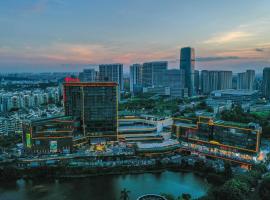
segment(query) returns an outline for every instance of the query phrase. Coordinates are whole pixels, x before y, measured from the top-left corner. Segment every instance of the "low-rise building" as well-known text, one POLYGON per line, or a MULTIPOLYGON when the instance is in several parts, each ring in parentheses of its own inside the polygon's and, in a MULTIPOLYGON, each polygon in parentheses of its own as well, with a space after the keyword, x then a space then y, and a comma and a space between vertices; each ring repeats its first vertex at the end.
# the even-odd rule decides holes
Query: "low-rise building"
POLYGON ((258 124, 251 123, 247 124, 242 124, 231 122, 227 122, 219 120, 214 122, 211 118, 200 117, 196 119, 190 119, 178 118, 174 119, 174 123, 172 127, 172 133, 173 137, 179 139, 183 149, 192 152, 196 152, 203 155, 229 160, 241 163, 241 164, 254 163, 259 159, 258 157, 260 152, 261 128, 258 124))
POLYGON ((73 150, 73 138, 76 132, 77 127, 76 122, 71 117, 61 116, 59 117, 55 117, 36 120, 31 120, 23 124, 23 142, 25 150, 28 153, 38 154, 61 153, 67 153, 73 150))
POLYGON ((242 90, 229 89, 225 90, 216 90, 212 92, 211 93, 211 98, 215 100, 222 100, 224 101, 229 100, 233 102, 234 103, 239 103, 239 104, 256 101, 259 97, 259 92, 256 90, 242 90))
POLYGON ((119 139, 125 141, 129 143, 132 142, 132 143, 137 142, 159 142, 163 141, 166 136, 167 130, 165 129, 172 125, 172 119, 170 118, 159 118, 154 116, 146 115, 143 115, 139 116, 126 116, 119 119, 119 125, 118 129, 119 139))

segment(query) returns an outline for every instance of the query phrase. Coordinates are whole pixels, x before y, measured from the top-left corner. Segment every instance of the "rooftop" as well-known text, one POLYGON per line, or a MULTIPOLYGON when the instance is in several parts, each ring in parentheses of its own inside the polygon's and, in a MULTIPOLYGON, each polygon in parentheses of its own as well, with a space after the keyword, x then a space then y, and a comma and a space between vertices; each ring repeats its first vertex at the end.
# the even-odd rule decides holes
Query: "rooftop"
POLYGON ((113 87, 118 85, 117 83, 113 82, 67 82, 63 83, 64 85, 65 86, 82 86, 97 87, 113 87))
POLYGON ((144 195, 138 198, 137 200, 168 200, 164 197, 159 195, 151 194, 148 194, 144 195))
POLYGON ((211 92, 211 94, 216 94, 220 93, 221 94, 236 95, 252 95, 258 93, 258 90, 248 90, 240 89, 242 90, 231 89, 227 89, 225 90, 216 90, 211 92))
POLYGON ((150 149, 161 148, 177 145, 179 145, 179 142, 176 140, 169 139, 169 140, 164 141, 160 143, 142 143, 138 142, 137 145, 139 149, 150 149))

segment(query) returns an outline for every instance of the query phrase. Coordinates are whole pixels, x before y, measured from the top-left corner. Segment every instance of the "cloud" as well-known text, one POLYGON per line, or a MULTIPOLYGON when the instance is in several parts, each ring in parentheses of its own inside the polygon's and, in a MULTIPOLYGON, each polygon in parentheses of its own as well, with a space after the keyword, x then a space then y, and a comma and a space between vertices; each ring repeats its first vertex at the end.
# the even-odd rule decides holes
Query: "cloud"
POLYGON ((219 61, 224 60, 231 60, 242 59, 241 57, 235 56, 217 56, 215 57, 200 57, 196 58, 196 61, 203 62, 219 61))
POLYGON ((74 44, 70 43, 54 43, 52 44, 48 44, 41 47, 37 46, 25 45, 15 49, 6 47, 0 47, 0 63, 7 62, 13 63, 15 62, 32 63, 36 62, 61 64, 64 63, 90 64, 110 63, 114 62, 121 63, 128 65, 137 62, 143 62, 153 60, 168 60, 174 58, 176 52, 168 50, 161 51, 155 51, 147 49, 141 50, 142 49, 137 50, 119 49, 118 46, 106 44, 82 44, 78 43, 74 44))
POLYGON ((36 1, 32 4, 28 6, 23 9, 24 11, 24 13, 42 13, 51 5, 64 5, 65 2, 62 0, 38 0, 36 1))
POLYGON ((265 50, 262 48, 256 48, 255 51, 258 52, 263 52, 265 50))
POLYGON ((231 32, 226 33, 218 35, 217 35, 203 42, 203 43, 208 44, 224 44, 239 41, 246 39, 254 35, 252 34, 247 32, 241 31, 233 31, 231 32))
POLYGON ((49 1, 47 0, 39 0, 35 2, 29 6, 25 8, 24 9, 25 12, 36 13, 40 13, 44 12, 47 7, 47 5, 49 1))
POLYGON ((218 57, 229 57, 233 56, 234 57, 238 57, 248 59, 268 59, 270 55, 270 48, 268 47, 263 47, 263 48, 258 46, 258 47, 239 48, 222 51, 219 51, 214 54, 218 57))

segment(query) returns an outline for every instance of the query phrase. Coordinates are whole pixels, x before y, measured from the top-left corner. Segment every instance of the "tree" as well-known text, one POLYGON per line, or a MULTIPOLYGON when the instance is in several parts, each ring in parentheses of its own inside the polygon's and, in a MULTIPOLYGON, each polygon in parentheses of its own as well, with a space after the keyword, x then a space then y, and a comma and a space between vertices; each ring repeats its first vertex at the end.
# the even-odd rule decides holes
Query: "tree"
POLYGON ((203 160, 199 160, 195 162, 194 167, 196 170, 201 171, 205 171, 205 164, 203 160))
POLYGON ((232 178, 233 174, 232 175, 231 163, 229 162, 224 162, 224 175, 227 180, 231 178, 232 178))
POLYGON ((241 180, 236 179, 232 179, 228 181, 218 190, 214 192, 217 200, 246 200, 247 198, 246 194, 247 195, 249 191, 249 188, 247 184, 240 181, 241 180))
POLYGON ((214 173, 210 173, 208 174, 207 175, 207 181, 210 183, 214 184, 216 186, 220 186, 224 184, 226 180, 225 181, 225 176, 222 174, 214 173))
POLYGON ((208 107, 205 101, 203 101, 199 103, 196 107, 198 109, 207 109, 208 107))
POLYGON ((129 195, 130 191, 125 188, 121 191, 121 193, 120 200, 128 200, 129 199, 129 195))
POLYGON ((262 134, 264 137, 268 137, 269 139, 270 135, 270 124, 266 126, 263 126, 262 129, 262 134))
POLYGON ((187 193, 183 193, 180 197, 179 196, 177 200, 191 200, 191 195, 187 193))
POLYGON ((270 198, 270 176, 266 176, 268 177, 265 177, 260 185, 259 190, 259 194, 262 200, 269 200, 270 198))

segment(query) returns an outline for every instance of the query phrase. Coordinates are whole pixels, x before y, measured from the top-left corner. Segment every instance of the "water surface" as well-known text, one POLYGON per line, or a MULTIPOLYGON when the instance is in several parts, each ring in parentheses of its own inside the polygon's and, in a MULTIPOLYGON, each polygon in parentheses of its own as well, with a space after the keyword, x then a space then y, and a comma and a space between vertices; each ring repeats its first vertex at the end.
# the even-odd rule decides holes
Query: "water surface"
POLYGON ((44 200, 118 200, 120 196, 120 191, 124 188, 130 191, 130 200, 136 200, 137 197, 143 194, 150 193, 154 193, 158 194, 163 193, 169 193, 178 196, 182 193, 190 193, 193 198, 199 197, 205 194, 209 186, 202 178, 191 173, 171 172, 167 171, 159 174, 152 174, 120 175, 102 176, 86 178, 81 178, 63 181, 25 181, 21 179, 16 182, 7 184, 3 183, 0 184, 0 200, 37 200, 35 199, 44 200))

